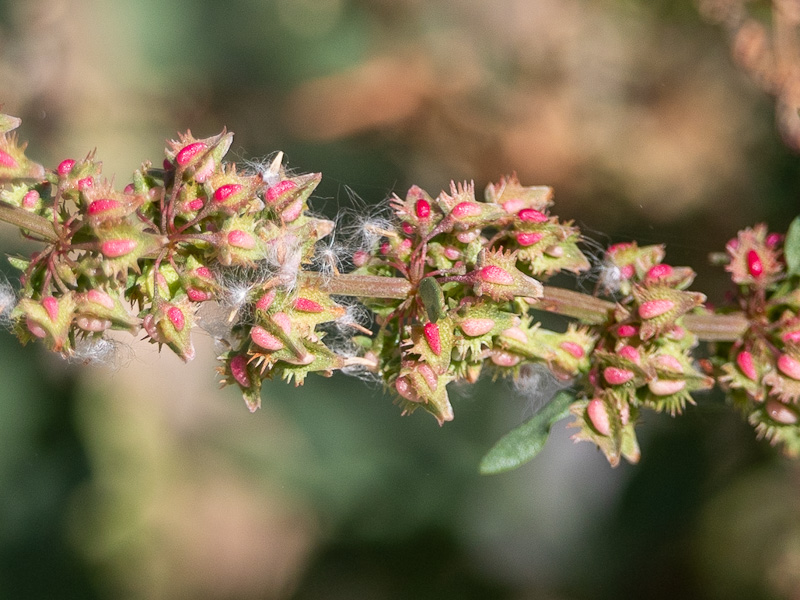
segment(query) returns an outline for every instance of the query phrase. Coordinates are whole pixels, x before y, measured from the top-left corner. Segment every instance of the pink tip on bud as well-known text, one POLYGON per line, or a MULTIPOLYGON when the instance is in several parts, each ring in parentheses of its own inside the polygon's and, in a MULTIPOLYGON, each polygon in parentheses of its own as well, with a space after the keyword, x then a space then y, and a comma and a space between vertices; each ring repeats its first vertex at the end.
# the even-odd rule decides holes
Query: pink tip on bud
POLYGON ((594 398, 587 404, 586 413, 593 428, 599 433, 604 436, 608 436, 611 432, 611 425, 609 415, 606 406, 602 399, 594 398))
POLYGON ((451 214, 454 218, 459 219, 472 217, 480 215, 482 212, 481 206, 477 203, 473 202, 462 202, 453 207, 451 214))
POLYGON ((197 302, 201 302, 209 300, 212 298, 212 294, 209 292, 197 289, 198 288, 190 287, 185 290, 190 301, 197 302))
POLYGON ((259 298, 255 305, 256 309, 263 311, 267 311, 272 304, 276 296, 276 289, 271 289, 259 298))
POLYGON ((317 302, 303 297, 299 297, 294 300, 293 307, 297 310, 302 312, 313 313, 320 313, 324 311, 323 306, 317 302))
POLYGON ((786 354, 781 354, 777 361, 777 367, 783 374, 792 379, 800 381, 800 361, 786 354))
POLYGON ((49 296, 42 299, 41 304, 45 309, 51 321, 56 321, 58 317, 58 301, 53 296, 49 296))
POLYGON ((502 285, 514 285, 514 278, 507 270, 495 265, 487 265, 480 270, 480 276, 481 280, 487 283, 502 285))
POLYGON ((428 201, 424 199, 420 199, 415 202, 415 214, 419 220, 424 220, 428 219, 430 215, 431 209, 430 205, 428 201))
POLYGON ((23 208, 28 209, 34 209, 40 198, 40 195, 38 191, 34 190, 29 190, 23 197, 21 204, 23 208))
POLYGON ((112 199, 99 199, 90 203, 86 210, 89 215, 95 215, 119 208, 122 206, 120 202, 112 199))
POLYGON ((79 180, 78 180, 77 184, 79 191, 84 191, 93 187, 94 185, 94 181, 92 177, 85 177, 79 180))
POLYGON ((175 160, 179 166, 183 167, 190 163, 195 158, 207 149, 207 145, 203 142, 198 141, 183 147, 177 154, 175 160))
POLYGON ((643 319, 652 319, 662 315, 672 310, 675 305, 674 301, 667 299, 655 299, 657 300, 646 301, 638 307, 638 314, 643 319))
POLYGON ((764 270, 763 263, 759 255, 756 251, 752 249, 748 251, 746 258, 747 262, 748 270, 751 276, 757 279, 763 274, 764 270))
POLYGON ((800 343, 800 330, 796 330, 785 333, 782 337, 782 340, 787 343, 800 343))
POLYGON ((57 172, 60 176, 64 177, 68 175, 72 170, 76 163, 75 159, 64 159, 57 167, 57 172))
POLYGON ((766 403, 765 410, 771 419, 783 425, 792 425, 796 424, 798 420, 798 416, 796 412, 778 400, 771 399, 766 403))
POLYGON ((253 342, 262 348, 271 351, 276 351, 284 348, 283 342, 278 338, 259 326, 255 326, 251 329, 250 336, 253 342))
POLYGON ((16 160, 8 153, 0 149, 0 167, 6 167, 4 168, 14 169, 18 168, 18 164, 16 160))
POLYGON ((271 203, 276 201, 281 196, 287 192, 294 189, 296 186, 295 182, 287 179, 288 180, 283 180, 268 188, 265 195, 266 199, 271 203))
POLYGON ((667 379, 656 379, 649 382, 648 385, 650 392, 657 396, 668 396, 676 393, 684 389, 687 381, 679 379, 675 380, 667 379))
POLYGON ((91 302, 111 310, 115 309, 115 302, 106 292, 96 289, 92 289, 87 292, 87 299, 91 302))
POLYGON ((439 329, 437 324, 429 322, 424 325, 423 328, 424 335, 429 346, 433 352, 437 356, 441 355, 442 347, 439 329))
POLYGON ((603 371, 603 377, 608 384, 613 385, 621 385, 626 383, 633 379, 635 375, 633 372, 627 369, 615 367, 606 367, 603 371))
POLYGON ((223 185, 215 190, 214 195, 214 200, 219 203, 225 201, 231 196, 236 194, 240 192, 243 187, 239 184, 232 183, 223 185))
POLYGON ((519 244, 524 247, 530 246, 535 244, 539 242, 544 236, 544 234, 540 232, 518 232, 516 235, 516 239, 519 244))
POLYGON ((640 364, 640 355, 638 350, 632 346, 628 345, 624 345, 616 352, 619 356, 626 359, 635 364, 640 364))
POLYGON ((415 230, 413 225, 407 222, 403 222, 401 227, 402 227, 403 232, 407 235, 411 235, 413 234, 415 230))
POLYGON ((564 341, 559 344, 559 347, 575 358, 580 359, 585 356, 585 352, 582 346, 574 342, 568 341, 564 341))
POLYGON ((227 241, 231 246, 248 250, 255 248, 256 244, 255 239, 246 231, 236 229, 230 231, 227 236, 227 241))
POLYGON ((495 324, 494 320, 489 318, 468 318, 461 321, 459 325, 463 332, 467 335, 472 337, 484 335, 489 332, 494 328, 495 324))
POLYGON ((185 325, 185 317, 182 310, 175 306, 171 306, 167 311, 167 316, 169 320, 177 331, 182 331, 185 325))
POLYGON ((107 258, 116 258, 124 256, 130 253, 136 248, 137 244, 136 240, 130 239, 112 239, 106 241, 101 244, 101 251, 107 258))
POLYGON ((753 381, 758 381, 758 374, 754 362, 752 354, 748 351, 742 351, 737 355, 736 360, 737 365, 744 375, 753 381))
POLYGON ((617 329, 617 335, 620 337, 632 337, 638 334, 638 327, 628 324, 621 324, 617 329))
POLYGON ((233 377, 240 386, 244 388, 249 388, 251 385, 249 374, 247 368, 247 358, 243 355, 236 355, 231 360, 229 364, 231 373, 233 377))
POLYGON ((765 242, 768 247, 773 248, 777 247, 783 240, 783 235, 777 232, 773 232, 768 234, 766 238, 765 242))
POLYGON ((652 282, 669 277, 673 274, 673 269, 670 265, 666 264, 657 264, 649 269, 645 276, 645 281, 652 282))
POLYGON ((540 223, 546 222, 548 219, 547 215, 537 210, 529 208, 521 209, 517 214, 518 218, 523 221, 527 222, 540 223))

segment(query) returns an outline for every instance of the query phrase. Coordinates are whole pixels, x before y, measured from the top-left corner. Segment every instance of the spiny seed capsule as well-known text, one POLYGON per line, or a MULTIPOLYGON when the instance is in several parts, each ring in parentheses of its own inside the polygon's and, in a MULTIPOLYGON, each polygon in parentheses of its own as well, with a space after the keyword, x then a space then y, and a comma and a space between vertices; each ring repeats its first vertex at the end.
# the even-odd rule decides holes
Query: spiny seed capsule
POLYGON ((442 346, 439 327, 436 323, 429 322, 424 325, 423 328, 424 335, 429 346, 433 352, 437 356, 441 355, 442 350, 442 346))
POLYGON ((754 362, 752 354, 748 351, 742 351, 737 355, 736 360, 737 365, 744 375, 753 381, 757 381, 758 375, 754 362))
POLYGON ((662 315, 672 310, 675 305, 674 301, 667 299, 655 299, 657 300, 646 301, 639 306, 638 311, 639 316, 643 319, 651 319, 662 315))
POLYGON ((133 251, 137 247, 137 242, 132 239, 112 239, 106 241, 101 244, 101 252, 108 258, 116 258, 124 256, 133 251))
POLYGON ((167 316, 169 320, 177 331, 182 331, 185 325, 185 318, 183 313, 181 309, 175 306, 171 306, 167 311, 167 316))
POLYGON ((756 251, 751 249, 748 252, 746 257, 747 261, 748 269, 751 276, 757 279, 762 275, 764 271, 764 267, 761 259, 759 255, 756 251))
POLYGON ((487 265, 481 269, 480 274, 481 281, 488 283, 503 285, 514 285, 514 278, 507 270, 495 265, 487 265))
POLYGON ((611 431, 611 425, 609 415, 603 399, 595 398, 588 403, 586 410, 587 415, 594 429, 603 436, 608 436, 611 431))
POLYGON ((187 145, 178 152, 175 159, 178 165, 182 167, 188 164, 196 157, 207 149, 207 145, 203 142, 198 141, 187 145))
POLYGON ((243 355, 235 355, 230 362, 230 368, 231 374, 238 384, 244 388, 249 388, 251 384, 249 375, 247 369, 247 358, 243 355))
POLYGON ((11 168, 9 169, 14 169, 18 167, 18 163, 11 155, 4 151, 0 149, 0 167, 11 168))
POLYGON ((621 385, 628 382, 634 378, 634 373, 627 369, 615 367, 606 367, 603 371, 603 377, 608 384, 613 385, 621 385))

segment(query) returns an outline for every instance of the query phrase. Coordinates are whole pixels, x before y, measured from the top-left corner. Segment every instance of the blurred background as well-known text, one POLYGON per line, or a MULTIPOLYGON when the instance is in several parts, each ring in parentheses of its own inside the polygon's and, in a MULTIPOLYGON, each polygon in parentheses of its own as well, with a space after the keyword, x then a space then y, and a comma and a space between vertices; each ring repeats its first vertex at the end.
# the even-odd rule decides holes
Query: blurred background
MULTIPOLYGON (((542 456, 518 471, 489 478, 477 475, 479 458, 499 437, 529 416, 546 391, 522 396, 504 382, 486 382, 454 394, 455 421, 442 428, 422 412, 405 419, 378 386, 343 377, 309 379, 302 389, 269 382, 259 412, 250 415, 235 389, 217 390, 212 341, 198 334, 198 358, 189 366, 138 341, 121 348, 116 363, 101 367, 71 365, 0 331, 0 598, 403 599, 800 598, 800 467, 760 441, 718 395, 704 395, 679 419, 648 414, 641 430, 642 462, 613 469, 589 444, 573 445, 564 423, 557 424, 542 456)), ((478 189, 514 170, 524 183, 554 185, 557 215, 574 220, 598 244, 634 239, 642 243, 667 243, 669 263, 690 265, 700 273, 695 287, 716 303, 725 296, 725 275, 706 266, 706 257, 743 227, 762 221, 783 232, 797 212, 800 171, 763 80, 737 69, 736 60, 757 57, 758 43, 735 38, 724 0, 548 0, 139 0, 0 0, 0 103, 4 112, 21 117, 31 157, 49 166, 96 151, 121 188, 144 159, 160 162, 166 139, 187 128, 204 137, 227 127, 236 133, 232 157, 257 160, 283 149, 291 168, 324 173, 313 208, 330 216, 352 205, 353 195, 372 205, 417 183, 434 194, 454 180, 473 179, 478 189)), ((8 226, 0 228, 0 246, 5 254, 31 252, 8 226)), ((768 29, 770 3, 749 3, 768 29)))

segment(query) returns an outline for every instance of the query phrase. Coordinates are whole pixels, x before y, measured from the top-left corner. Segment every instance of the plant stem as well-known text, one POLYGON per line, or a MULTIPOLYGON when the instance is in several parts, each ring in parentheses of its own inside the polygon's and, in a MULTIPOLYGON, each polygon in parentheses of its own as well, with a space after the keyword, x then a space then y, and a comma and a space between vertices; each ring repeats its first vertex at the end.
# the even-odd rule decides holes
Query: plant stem
POLYGON ((13 206, 0 201, 0 221, 6 222, 16 226, 20 229, 36 234, 49 241, 54 242, 58 240, 52 224, 48 219, 13 206))

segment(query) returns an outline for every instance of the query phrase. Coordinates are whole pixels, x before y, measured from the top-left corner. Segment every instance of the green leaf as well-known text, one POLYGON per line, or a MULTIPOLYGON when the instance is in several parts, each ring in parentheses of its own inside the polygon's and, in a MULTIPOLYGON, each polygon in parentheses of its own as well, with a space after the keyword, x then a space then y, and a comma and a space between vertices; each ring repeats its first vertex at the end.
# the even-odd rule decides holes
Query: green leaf
POLYGON ((800 274, 800 217, 796 217, 791 223, 786 235, 784 246, 784 251, 788 274, 791 275, 800 274))
POLYGON ((479 470, 481 474, 494 474, 515 469, 535 457, 542 449, 549 435, 550 429, 553 424, 569 415, 569 407, 574 401, 574 396, 569 392, 561 391, 554 398, 530 419, 504 436, 489 450, 480 463, 479 470))

